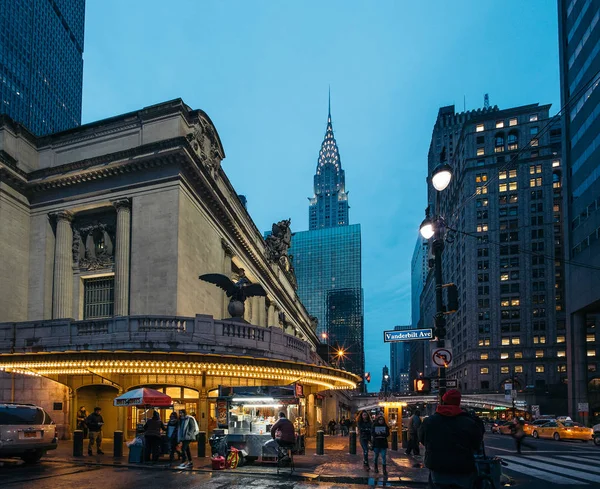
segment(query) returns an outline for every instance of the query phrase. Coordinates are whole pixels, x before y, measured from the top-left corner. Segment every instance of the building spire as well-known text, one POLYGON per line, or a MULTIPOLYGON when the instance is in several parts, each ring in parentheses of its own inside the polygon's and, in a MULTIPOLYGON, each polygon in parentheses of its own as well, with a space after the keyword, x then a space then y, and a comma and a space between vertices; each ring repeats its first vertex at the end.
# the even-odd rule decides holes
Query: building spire
POLYGON ((330 86, 329 84, 328 93, 328 123, 332 122, 331 121, 331 93, 330 86))

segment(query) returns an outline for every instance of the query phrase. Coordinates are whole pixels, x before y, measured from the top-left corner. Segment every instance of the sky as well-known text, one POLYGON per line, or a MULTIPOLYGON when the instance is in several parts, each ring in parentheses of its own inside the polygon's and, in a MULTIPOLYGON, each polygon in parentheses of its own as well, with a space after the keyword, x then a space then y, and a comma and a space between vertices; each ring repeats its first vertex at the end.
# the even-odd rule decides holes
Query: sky
POLYGON ((83 124, 180 97, 192 108, 204 110, 214 122, 227 154, 222 166, 238 193, 247 195, 249 212, 260 230, 269 230, 272 222, 292 218, 292 231, 308 230, 308 197, 313 196, 313 177, 326 126, 328 90, 331 86, 332 121, 349 192, 350 222, 362 224, 362 275, 365 298, 365 343, 366 369, 373 376, 368 391, 379 391, 383 364, 389 365, 389 346, 383 343, 383 331, 411 322, 411 260, 426 202, 427 151, 439 107, 454 104, 458 112, 482 107, 485 92, 500 109, 539 102, 553 104, 552 115, 560 109, 557 11, 556 0, 428 0, 294 0, 87 0, 84 57, 83 124))

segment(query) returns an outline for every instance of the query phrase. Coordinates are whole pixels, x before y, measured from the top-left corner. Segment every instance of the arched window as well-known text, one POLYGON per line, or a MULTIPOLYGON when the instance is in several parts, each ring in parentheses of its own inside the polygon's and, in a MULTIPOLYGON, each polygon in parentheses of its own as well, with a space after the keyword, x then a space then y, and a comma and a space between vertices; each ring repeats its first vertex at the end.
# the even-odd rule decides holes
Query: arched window
POLYGON ((553 172, 552 183, 553 181, 553 188, 561 188, 561 177, 559 172, 553 172))
POLYGON ((504 150, 505 140, 504 133, 497 133, 495 136, 495 148, 494 150, 496 153, 505 151, 504 150))
POLYGON ((508 149, 509 151, 518 149, 518 133, 515 131, 511 131, 508 135, 508 139, 507 141, 508 145, 508 149))

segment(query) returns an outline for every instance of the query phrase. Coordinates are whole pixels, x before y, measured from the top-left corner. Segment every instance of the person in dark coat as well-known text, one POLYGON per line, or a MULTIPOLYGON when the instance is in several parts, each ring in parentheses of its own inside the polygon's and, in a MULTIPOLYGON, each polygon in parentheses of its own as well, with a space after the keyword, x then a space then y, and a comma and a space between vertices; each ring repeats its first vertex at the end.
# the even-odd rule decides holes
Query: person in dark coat
POLYGON ((144 428, 144 436, 146 444, 146 460, 151 460, 153 462, 157 462, 160 456, 161 436, 161 431, 165 431, 165 427, 161 420, 158 412, 154 411, 152 418, 145 423, 144 428))
POLYGON ((101 448, 102 440, 102 427, 104 423, 100 407, 95 407, 93 413, 86 418, 85 422, 89 430, 89 435, 88 454, 89 456, 93 455, 92 449, 95 442, 97 449, 97 455, 103 455, 104 453, 101 448))
POLYGON ((279 450, 279 447, 292 447, 296 442, 296 437, 294 425, 286 416, 286 415, 283 411, 279 413, 279 419, 275 422, 271 428, 271 432, 272 440, 267 441, 263 446, 263 454, 271 454, 276 456, 279 450))
POLYGON ((483 435, 477 423, 460 407, 461 395, 458 390, 452 389, 445 393, 440 404, 437 408, 436 413, 423 421, 420 432, 420 439, 426 449, 424 464, 430 471, 430 485, 435 488, 453 484, 458 488, 471 489, 477 476, 474 454, 479 450, 483 440, 483 435))
POLYGON ((336 429, 336 423, 333 419, 329 421, 328 425, 329 431, 329 435, 335 435, 336 429))
POLYGON ((86 419, 88 416, 85 406, 81 406, 79 411, 77 413, 77 429, 83 431, 83 435, 84 439, 88 437, 88 433, 89 431, 86 423, 86 419))
POLYGON ((420 410, 415 410, 414 414, 409 418, 408 427, 408 435, 406 455, 411 455, 411 452, 414 452, 414 455, 418 456, 420 455, 419 442, 419 435, 418 435, 421 425, 420 410))
POLYGON ((169 441, 169 445, 170 463, 173 463, 175 453, 177 454, 178 460, 181 460, 181 451, 177 450, 178 440, 179 420, 176 412, 172 412, 166 427, 166 434, 169 441))
POLYGON ((380 414, 376 419, 372 429, 374 460, 374 472, 378 474, 378 461, 380 454, 382 459, 382 465, 383 475, 387 477, 386 457, 388 445, 388 438, 390 434, 390 429, 385 420, 384 416, 380 414))
POLYGON ((373 424, 370 416, 367 411, 361 411, 358 418, 357 425, 359 440, 361 447, 363 451, 363 463, 364 469, 368 471, 370 470, 368 458, 369 448, 369 444, 371 441, 373 424))

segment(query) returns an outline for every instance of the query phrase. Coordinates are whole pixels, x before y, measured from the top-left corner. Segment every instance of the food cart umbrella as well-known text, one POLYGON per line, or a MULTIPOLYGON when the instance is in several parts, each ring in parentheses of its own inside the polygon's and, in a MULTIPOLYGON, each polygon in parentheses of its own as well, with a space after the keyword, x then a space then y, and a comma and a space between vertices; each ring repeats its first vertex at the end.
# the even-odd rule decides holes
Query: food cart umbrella
POLYGON ((172 401, 171 397, 151 388, 144 387, 142 388, 134 389, 114 399, 114 406, 135 406, 158 407, 172 407, 172 401))

